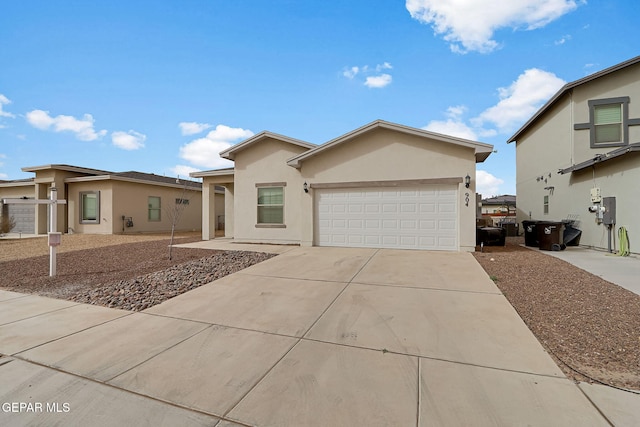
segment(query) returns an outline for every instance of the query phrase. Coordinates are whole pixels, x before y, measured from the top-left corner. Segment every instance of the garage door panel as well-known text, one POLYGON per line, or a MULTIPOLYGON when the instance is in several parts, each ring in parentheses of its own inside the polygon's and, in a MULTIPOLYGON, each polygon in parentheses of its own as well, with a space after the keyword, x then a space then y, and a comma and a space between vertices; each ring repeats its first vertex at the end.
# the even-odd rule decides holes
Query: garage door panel
POLYGON ((315 229, 317 245, 335 246, 388 247, 390 248, 457 250, 457 210, 458 194, 456 186, 427 186, 419 188, 367 189, 338 189, 316 190, 317 215, 315 229))

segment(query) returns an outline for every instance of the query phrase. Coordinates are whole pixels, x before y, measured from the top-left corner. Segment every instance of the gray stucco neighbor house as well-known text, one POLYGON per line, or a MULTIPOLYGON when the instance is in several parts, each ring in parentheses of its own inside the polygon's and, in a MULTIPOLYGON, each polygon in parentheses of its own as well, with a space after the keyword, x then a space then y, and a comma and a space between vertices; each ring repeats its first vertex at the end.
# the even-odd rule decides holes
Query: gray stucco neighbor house
MULTIPOLYGON (((551 220, 575 219, 582 232, 581 244, 593 248, 608 249, 610 234, 614 240, 620 227, 627 229, 630 242, 640 241, 640 193, 638 186, 640 177, 640 56, 626 61, 565 85, 507 141, 516 143, 518 219, 551 220)), ((631 252, 640 253, 640 246, 631 244, 631 252)))

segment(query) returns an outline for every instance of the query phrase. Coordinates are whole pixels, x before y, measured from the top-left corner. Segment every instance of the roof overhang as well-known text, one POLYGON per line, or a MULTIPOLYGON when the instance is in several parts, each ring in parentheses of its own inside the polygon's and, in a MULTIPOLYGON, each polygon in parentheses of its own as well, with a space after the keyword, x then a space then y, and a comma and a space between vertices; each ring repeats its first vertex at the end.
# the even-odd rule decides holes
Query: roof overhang
POLYGON ((25 167, 21 168, 22 171, 27 172, 35 172, 43 170, 60 170, 64 171, 80 173, 94 175, 101 175, 113 173, 109 171, 80 167, 71 165, 59 164, 48 164, 39 166, 25 167))
MULTIPOLYGON (((182 189, 186 186, 181 182, 171 183, 150 180, 138 179, 129 177, 125 177, 112 174, 107 175, 103 175, 80 177, 67 178, 63 181, 66 183, 91 182, 112 180, 115 181, 129 182, 150 185, 182 189)), ((198 182, 188 181, 191 185, 187 186, 188 189, 196 191, 201 191, 201 184, 198 182)))
POLYGON ((493 152, 493 146, 489 144, 479 142, 441 134, 380 120, 377 120, 332 140, 313 149, 292 158, 287 163, 288 165, 296 168, 300 168, 303 162, 325 151, 335 147, 350 140, 375 129, 387 129, 430 139, 467 147, 474 149, 475 153, 476 163, 483 162, 493 152))
POLYGON ((267 131, 263 131, 242 142, 235 145, 221 152, 220 153, 220 157, 230 160, 234 160, 237 153, 257 143, 266 139, 273 139, 304 148, 308 150, 316 147, 316 145, 310 143, 274 133, 267 131))
POLYGON ((188 175, 194 178, 214 177, 223 176, 229 176, 233 177, 235 173, 234 168, 227 168, 223 169, 213 170, 204 171, 192 172, 188 175))
POLYGON ((564 169, 561 169, 557 172, 560 174, 564 174, 572 172, 580 171, 595 165, 606 162, 633 152, 640 152, 640 143, 634 143, 614 150, 604 154, 600 154, 586 161, 576 164, 564 169))
POLYGON ((35 181, 32 177, 28 179, 17 180, 9 181, 4 181, 0 182, 0 188, 15 187, 20 187, 33 186, 35 185, 35 181))

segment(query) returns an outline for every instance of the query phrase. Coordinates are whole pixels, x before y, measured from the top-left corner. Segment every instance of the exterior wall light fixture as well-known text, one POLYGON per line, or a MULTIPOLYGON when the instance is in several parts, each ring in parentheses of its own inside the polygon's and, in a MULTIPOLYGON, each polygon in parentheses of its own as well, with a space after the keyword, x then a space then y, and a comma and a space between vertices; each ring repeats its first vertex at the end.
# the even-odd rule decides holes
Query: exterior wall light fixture
POLYGON ((303 187, 304 192, 307 193, 309 192, 309 190, 307 182, 304 182, 303 187))
POLYGON ((467 174, 464 179, 464 183, 466 188, 468 188, 470 187, 471 177, 467 174))

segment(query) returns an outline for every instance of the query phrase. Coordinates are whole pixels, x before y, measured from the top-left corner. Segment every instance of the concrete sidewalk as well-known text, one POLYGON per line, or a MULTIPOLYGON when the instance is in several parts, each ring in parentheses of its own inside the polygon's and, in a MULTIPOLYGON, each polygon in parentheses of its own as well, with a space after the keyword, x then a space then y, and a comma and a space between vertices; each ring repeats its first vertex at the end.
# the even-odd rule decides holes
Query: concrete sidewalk
POLYGON ((501 425, 608 426, 640 421, 640 396, 625 393, 623 398, 591 385, 581 388, 566 379, 471 254, 366 249, 289 247, 283 254, 138 313, 134 313, 0 291, 0 353, 8 355, 0 358, 0 403, 40 403, 44 410, 27 412, 0 411, 0 425, 54 424, 75 425, 119 425, 315 426, 416 426, 501 425))
POLYGON ((563 260, 584 270, 600 277, 608 281, 640 295, 640 259, 635 256, 621 257, 607 252, 594 250, 582 247, 573 247, 569 246, 563 251, 540 251, 563 260))

